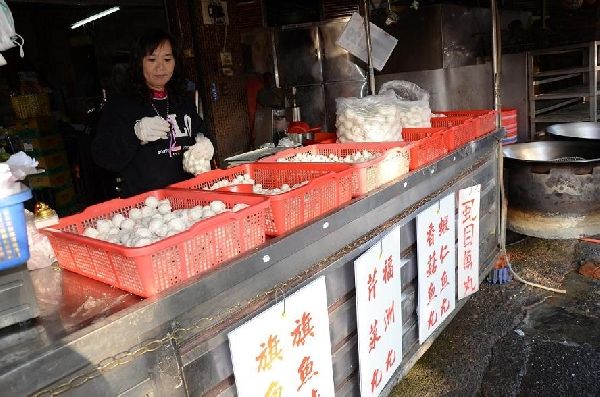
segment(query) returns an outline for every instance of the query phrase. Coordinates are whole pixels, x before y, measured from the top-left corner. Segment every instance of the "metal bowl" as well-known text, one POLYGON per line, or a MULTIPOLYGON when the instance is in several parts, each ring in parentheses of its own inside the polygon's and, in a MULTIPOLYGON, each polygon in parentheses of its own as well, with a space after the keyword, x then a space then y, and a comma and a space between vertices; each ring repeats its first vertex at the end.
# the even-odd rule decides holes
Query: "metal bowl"
POLYGON ((504 156, 509 159, 530 162, 570 163, 600 161, 600 142, 570 141, 538 141, 536 142, 522 143, 510 145, 503 148, 504 156))
POLYGON ((312 132, 305 132, 301 133, 287 133, 286 136, 293 142, 302 145, 306 144, 306 143, 314 140, 314 133, 312 132))
POLYGON ((546 128, 547 133, 552 135, 565 138, 592 140, 600 140, 600 123, 596 122, 577 122, 573 123, 554 124, 546 128))

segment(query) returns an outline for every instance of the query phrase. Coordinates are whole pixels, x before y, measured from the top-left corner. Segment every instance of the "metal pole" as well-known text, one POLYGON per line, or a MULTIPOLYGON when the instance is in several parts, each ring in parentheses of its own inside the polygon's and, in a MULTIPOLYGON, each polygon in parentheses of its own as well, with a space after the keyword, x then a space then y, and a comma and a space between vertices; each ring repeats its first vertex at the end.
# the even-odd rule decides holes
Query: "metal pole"
MULTIPOLYGON (((501 95, 500 91, 501 71, 501 42, 499 28, 499 18, 497 6, 497 0, 491 0, 492 28, 492 62, 494 90, 494 108, 496 112, 496 120, 497 128, 501 128, 501 95)), ((500 188, 499 194, 500 194, 499 200, 500 206, 498 213, 499 245, 501 255, 506 256, 506 228, 507 206, 504 183, 503 151, 501 142, 499 142, 497 153, 497 182, 500 188)))
POLYGON ((501 43, 500 32, 499 15, 497 5, 497 0, 491 0, 492 28, 492 63, 493 73, 494 95, 494 108, 497 113, 497 127, 501 128, 501 86, 500 88, 501 81, 501 43))
POLYGON ((373 64, 372 57, 372 46, 370 32, 370 21, 369 0, 363 0, 364 12, 364 23, 366 35, 367 57, 368 61, 369 75, 369 90, 370 94, 375 94, 375 81, 373 64))

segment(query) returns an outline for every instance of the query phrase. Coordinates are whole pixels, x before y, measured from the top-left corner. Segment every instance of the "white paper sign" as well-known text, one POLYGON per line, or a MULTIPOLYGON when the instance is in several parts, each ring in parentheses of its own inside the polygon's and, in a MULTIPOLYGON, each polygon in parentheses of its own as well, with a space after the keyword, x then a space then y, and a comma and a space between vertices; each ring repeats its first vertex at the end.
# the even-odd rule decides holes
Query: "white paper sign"
POLYGON ((418 215, 417 220, 418 291, 419 342, 423 343, 451 313, 455 307, 455 279, 456 275, 455 266, 456 262, 455 253, 455 196, 453 192, 418 215))
POLYGON ((402 327, 400 263, 400 227, 397 227, 362 255, 354 262, 356 293, 356 303, 360 382, 361 396, 378 396, 396 370, 402 360, 402 327))
POLYGON ((458 233, 458 300, 470 295, 479 290, 479 217, 481 185, 479 184, 459 191, 458 214, 458 223, 457 227, 458 233))
POLYGON ((280 302, 266 310, 228 334, 237 391, 240 397, 248 396, 334 396, 334 389, 325 278, 321 277, 280 302))
MULTIPOLYGON (((365 62, 368 62, 366 36, 363 17, 355 12, 350 19, 341 35, 336 42, 337 45, 342 47, 355 56, 365 62)), ((373 67, 379 71, 381 71, 387 62, 397 43, 397 39, 372 23, 370 23, 370 30, 373 67)))

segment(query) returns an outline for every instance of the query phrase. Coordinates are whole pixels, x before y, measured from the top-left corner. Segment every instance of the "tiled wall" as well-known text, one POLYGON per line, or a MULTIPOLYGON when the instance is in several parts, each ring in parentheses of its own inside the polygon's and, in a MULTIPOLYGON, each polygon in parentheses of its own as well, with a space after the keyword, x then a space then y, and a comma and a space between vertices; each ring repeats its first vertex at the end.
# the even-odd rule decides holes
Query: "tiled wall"
POLYGON ((241 33, 243 28, 250 28, 257 24, 262 25, 261 3, 257 1, 254 7, 247 5, 243 8, 237 8, 236 1, 228 1, 229 25, 205 24, 201 13, 201 4, 200 0, 193 0, 194 15, 192 29, 197 39, 197 49, 199 53, 195 54, 196 67, 200 69, 201 83, 201 96, 203 100, 205 116, 212 126, 216 133, 218 144, 218 153, 221 160, 234 154, 240 153, 248 149, 249 141, 249 127, 245 87, 246 81, 243 69, 242 59, 241 33), (223 49, 232 54, 233 66, 233 76, 225 76, 222 72, 221 67, 220 54, 223 49))

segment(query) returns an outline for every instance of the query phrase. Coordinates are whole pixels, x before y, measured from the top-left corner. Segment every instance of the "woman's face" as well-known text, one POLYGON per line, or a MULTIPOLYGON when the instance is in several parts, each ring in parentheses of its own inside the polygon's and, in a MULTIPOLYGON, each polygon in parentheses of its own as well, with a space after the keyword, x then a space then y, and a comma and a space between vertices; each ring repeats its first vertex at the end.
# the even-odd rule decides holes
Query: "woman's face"
POLYGON ((150 54, 145 56, 142 62, 144 79, 149 88, 160 91, 164 90, 166 84, 172 77, 175 65, 175 60, 173 56, 171 43, 168 41, 164 41, 150 54))

